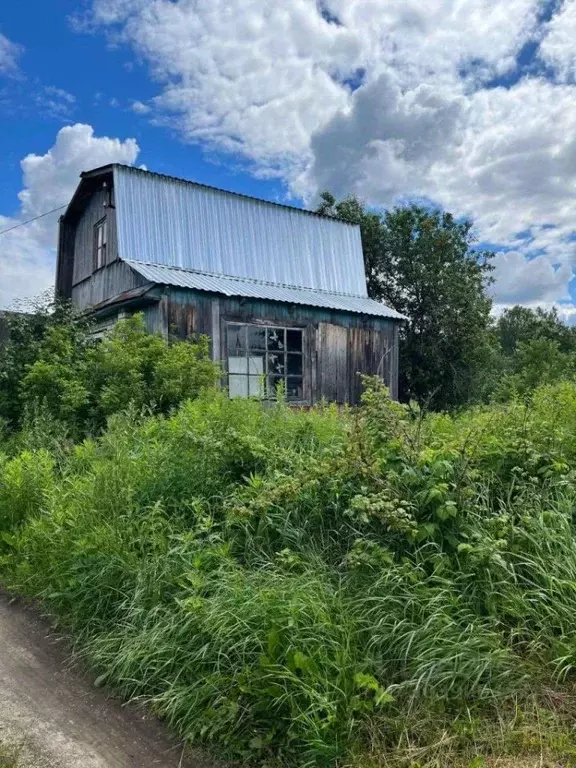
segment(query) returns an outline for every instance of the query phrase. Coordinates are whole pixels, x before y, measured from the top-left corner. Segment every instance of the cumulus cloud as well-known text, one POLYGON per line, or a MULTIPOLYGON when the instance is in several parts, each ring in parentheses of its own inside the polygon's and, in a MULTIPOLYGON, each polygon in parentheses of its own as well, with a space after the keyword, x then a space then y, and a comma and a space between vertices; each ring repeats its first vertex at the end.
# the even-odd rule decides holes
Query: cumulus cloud
POLYGON ((576 0, 563 0, 560 9, 547 24, 540 48, 540 55, 547 63, 554 67, 558 76, 565 80, 573 80, 576 73, 576 0))
POLYGON ((91 22, 134 49, 159 82, 157 97, 145 102, 153 119, 172 122, 186 139, 244 155, 259 173, 280 174, 294 193, 310 200, 319 189, 329 188, 339 194, 355 192, 374 205, 387 205, 413 196, 424 197, 474 219, 480 238, 516 255, 499 258, 503 268, 496 270, 503 294, 513 297, 505 282, 507 270, 522 284, 537 273, 543 278, 530 289, 546 302, 552 290, 563 296, 573 273, 575 225, 572 220, 576 151, 576 87, 573 83, 576 58, 576 0, 561 2, 548 22, 541 21, 546 5, 540 0, 289 0, 214 0, 201 4, 186 0, 92 0, 91 22), (539 61, 555 68, 555 81, 519 69, 527 45, 538 48, 539 61))
POLYGON ((403 92, 392 73, 385 73, 372 83, 357 89, 348 112, 336 114, 311 140, 312 163, 295 186, 305 195, 318 188, 330 190, 338 196, 355 193, 367 198, 374 204, 391 205, 399 195, 422 193, 426 175, 432 165, 444 156, 460 126, 465 101, 449 90, 444 92, 424 84, 403 92))
MULTIPOLYGON (((21 162, 23 177, 23 187, 18 196, 20 202, 18 214, 14 216, 0 216, 0 230, 4 230, 68 203, 78 183, 80 172, 112 162, 134 164, 140 149, 135 140, 95 136, 91 126, 80 123, 62 128, 57 135, 54 145, 43 155, 29 154, 21 162)), ((16 300, 36 296, 53 286, 54 278, 58 212, 44 218, 13 230, 0 236, 0 308, 6 307, 16 300)))
POLYGON ((22 47, 9 40, 6 36, 0 33, 0 74, 7 74, 14 73, 17 69, 17 61, 22 51, 22 47))
POLYGON ((469 77, 490 77, 512 68, 517 52, 534 31, 540 0, 445 0, 439 3, 423 3, 418 0, 311 0, 214 0, 209 3, 192 3, 187 0, 93 0, 93 22, 118 31, 150 65, 154 75, 165 84, 154 103, 157 110, 171 113, 183 134, 191 140, 206 141, 229 150, 240 151, 260 164, 279 165, 286 175, 294 165, 299 170, 310 158, 310 137, 340 111, 348 109, 354 84, 364 79, 377 80, 386 69, 394 68, 402 87, 419 85, 433 73, 435 82, 452 80, 455 70, 469 68, 469 77))
POLYGON ((495 302, 500 305, 509 305, 518 303, 527 305, 544 304, 551 304, 555 302, 569 299, 568 284, 572 276, 572 268, 570 264, 553 265, 548 257, 544 255, 537 256, 527 261, 525 254, 519 251, 510 251, 497 253, 493 263, 495 268, 494 273, 495 282, 493 293, 495 302))

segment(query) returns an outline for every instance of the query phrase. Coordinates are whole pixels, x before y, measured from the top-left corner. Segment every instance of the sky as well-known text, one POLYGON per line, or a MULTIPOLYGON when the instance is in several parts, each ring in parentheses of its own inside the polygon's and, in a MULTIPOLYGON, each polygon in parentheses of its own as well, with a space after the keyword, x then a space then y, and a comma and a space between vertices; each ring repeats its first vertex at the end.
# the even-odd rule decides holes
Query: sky
MULTIPOLYGON (((576 0, 243 0, 30 0, 26 3, 3 3, 0 9, 0 232, 68 203, 81 171, 112 162, 127 163, 271 200, 312 207, 319 191, 328 189, 338 196, 356 193, 370 205, 385 208, 417 199, 471 219, 481 245, 495 250, 495 283, 492 289, 496 310, 518 303, 557 309, 569 323, 576 318, 576 0)), ((42 292, 53 285, 58 212, 0 235, 0 308, 42 292)))

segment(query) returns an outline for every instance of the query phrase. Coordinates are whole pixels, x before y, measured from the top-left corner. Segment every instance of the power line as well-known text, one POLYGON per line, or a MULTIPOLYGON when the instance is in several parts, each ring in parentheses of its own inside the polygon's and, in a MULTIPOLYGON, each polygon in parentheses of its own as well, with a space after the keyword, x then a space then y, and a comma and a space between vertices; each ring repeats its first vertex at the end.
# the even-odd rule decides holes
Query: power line
POLYGON ((26 225, 44 217, 63 209, 67 207, 67 205, 64 205, 51 210, 47 212, 25 221, 14 225, 6 229, 0 231, 0 235, 7 233, 19 227, 26 225))

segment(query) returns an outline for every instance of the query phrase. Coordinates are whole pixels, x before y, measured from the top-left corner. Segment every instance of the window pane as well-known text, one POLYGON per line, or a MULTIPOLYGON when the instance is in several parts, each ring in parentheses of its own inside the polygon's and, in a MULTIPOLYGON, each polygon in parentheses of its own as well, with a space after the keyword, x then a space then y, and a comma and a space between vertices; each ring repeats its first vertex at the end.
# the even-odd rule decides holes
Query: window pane
POLYGON ((285 378, 278 376, 267 376, 267 397, 273 399, 277 398, 277 392, 280 386, 285 387, 285 378))
POLYGON ((238 353, 246 351, 246 326, 228 325, 227 330, 227 338, 228 354, 238 356, 238 353))
POLYGON ((103 232, 103 226, 101 225, 97 227, 97 244, 99 249, 100 249, 104 241, 103 232))
POLYGON ((251 375, 256 375, 256 376, 264 374, 264 355, 260 356, 256 356, 251 353, 248 359, 248 373, 251 375))
POLYGON ((285 330, 277 328, 267 328, 268 348, 269 351, 283 351, 285 348, 285 330))
POLYGON ((287 354, 287 374, 301 376, 302 374, 302 365, 303 367, 302 355, 296 354, 287 354))
POLYGON ((266 350, 266 329, 255 326, 248 326, 248 346, 249 350, 262 351, 266 350))
POLYGON ((302 352, 302 330, 287 330, 287 350, 293 352, 302 352))
POLYGON ((285 355, 282 353, 278 353, 268 352, 268 373, 272 374, 283 375, 285 372, 285 355))
POLYGON ((102 223, 101 227, 102 237, 102 243, 105 244, 107 243, 107 222, 106 220, 102 223))
POLYGON ((248 366, 247 357, 228 357, 228 369, 229 373, 236 374, 242 374, 246 375, 248 372, 248 366))
POLYGON ((248 377, 240 375, 229 375, 229 395, 231 398, 242 397, 248 397, 248 377))
POLYGON ((286 392, 287 399, 292 400, 303 400, 303 386, 302 377, 290 377, 290 375, 287 379, 286 392))
POLYGON ((249 376, 249 393, 251 397, 264 397, 265 395, 264 377, 249 376))

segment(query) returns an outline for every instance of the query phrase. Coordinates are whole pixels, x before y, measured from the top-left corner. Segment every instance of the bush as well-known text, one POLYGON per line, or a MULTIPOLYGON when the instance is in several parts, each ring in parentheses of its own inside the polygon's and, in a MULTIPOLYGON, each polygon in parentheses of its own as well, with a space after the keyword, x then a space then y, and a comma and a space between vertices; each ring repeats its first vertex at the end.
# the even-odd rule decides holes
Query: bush
POLYGON ((195 398, 205 389, 215 386, 220 371, 210 358, 207 338, 172 343, 146 332, 143 316, 138 314, 118 322, 110 333, 99 343, 91 337, 89 320, 77 316, 65 305, 57 305, 52 312, 49 307, 35 314, 12 318, 10 340, 0 357, 0 418, 14 435, 30 422, 30 414, 42 413, 63 431, 78 439, 87 435, 99 433, 105 426, 108 418, 131 404, 137 412, 143 410, 166 413, 187 399, 195 398))
MULTIPOLYGON (((269 765, 332 766, 367 761, 411 765, 398 745, 416 745, 420 762, 437 741, 454 746, 454 762, 481 743, 488 747, 496 714, 537 710, 566 752, 574 747, 562 714, 534 703, 534 696, 573 685, 576 651, 573 615, 576 602, 576 540, 574 536, 576 387, 567 383, 537 390, 529 405, 518 403, 473 409, 457 416, 420 416, 388 400, 382 386, 372 382, 359 412, 320 408, 306 412, 230 399, 215 391, 205 391, 172 414, 137 418, 138 410, 113 415, 105 432, 55 458, 42 447, 0 462, 0 520, 11 528, 2 562, 3 577, 14 590, 39 598, 73 635, 78 649, 99 677, 125 697, 144 699, 188 741, 216 745, 220 754, 269 765)), ((520 728, 512 719, 502 749, 512 750, 520 728)), ((533 741, 522 749, 556 749, 551 742, 533 741)), ((176 352, 166 367, 180 366, 176 352)))

